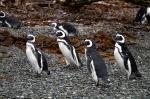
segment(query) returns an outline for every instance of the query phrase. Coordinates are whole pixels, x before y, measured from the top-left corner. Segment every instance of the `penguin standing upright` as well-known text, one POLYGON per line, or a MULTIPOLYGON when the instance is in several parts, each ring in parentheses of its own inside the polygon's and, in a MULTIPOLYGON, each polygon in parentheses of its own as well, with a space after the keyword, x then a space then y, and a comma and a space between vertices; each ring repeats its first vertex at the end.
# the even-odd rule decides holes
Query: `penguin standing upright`
POLYGON ((66 62, 67 65, 74 64, 79 67, 83 66, 82 65, 82 64, 78 55, 76 52, 75 48, 73 47, 75 46, 70 45, 70 42, 68 38, 64 32, 60 30, 58 30, 55 35, 57 36, 57 40, 59 48, 65 58, 66 62))
POLYGON ((6 13, 2 11, 0 11, 0 22, 1 26, 6 27, 17 29, 21 27, 22 25, 21 21, 16 18, 17 17, 11 16, 6 15, 6 13))
POLYGON ((60 30, 64 32, 65 34, 66 32, 66 36, 77 36, 77 30, 76 29, 72 24, 68 23, 52 23, 52 25, 54 32, 58 30, 60 30))
POLYGON ((104 61, 99 53, 97 52, 96 47, 96 43, 94 41, 87 39, 82 43, 85 45, 86 45, 85 51, 85 55, 87 66, 89 73, 91 73, 93 79, 96 83, 97 86, 99 83, 99 78, 101 78, 105 84, 111 84, 109 78, 108 80, 108 75, 107 68, 104 61))
POLYGON ((35 42, 35 36, 34 36, 30 34, 27 36, 26 51, 26 53, 27 57, 33 68, 35 70, 37 74, 39 74, 43 71, 42 70, 46 71, 49 76, 50 72, 50 70, 49 72, 48 67, 47 61, 44 55, 43 54, 43 53, 36 49, 33 43, 35 42))
POLYGON ((138 22, 140 22, 140 24, 144 24, 147 23, 145 22, 150 23, 150 7, 146 7, 145 6, 141 7, 138 11, 136 15, 135 21, 138 22))
POLYGON ((115 38, 116 40, 116 42, 114 52, 114 56, 117 63, 123 72, 127 73, 128 80, 129 79, 134 79, 138 77, 141 77, 141 75, 138 69, 134 58, 131 53, 128 49, 125 43, 125 39, 121 34, 117 34, 115 38))

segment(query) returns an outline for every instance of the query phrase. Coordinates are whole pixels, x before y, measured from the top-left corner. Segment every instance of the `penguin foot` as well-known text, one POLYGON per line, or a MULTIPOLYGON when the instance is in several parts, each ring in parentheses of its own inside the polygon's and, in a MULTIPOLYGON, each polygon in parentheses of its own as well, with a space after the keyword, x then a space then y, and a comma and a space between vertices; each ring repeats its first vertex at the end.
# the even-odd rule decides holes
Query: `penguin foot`
POLYGON ((142 77, 141 73, 140 72, 136 72, 135 74, 137 78, 138 76, 138 78, 142 77))
POLYGON ((50 75, 50 71, 47 71, 47 75, 50 75))
POLYGON ((132 74, 131 74, 129 78, 131 80, 138 78, 141 78, 142 77, 141 73, 137 72, 132 74))
POLYGON ((131 74, 129 78, 129 80, 133 80, 137 78, 136 77, 135 74, 131 74))
POLYGON ((99 81, 97 81, 95 85, 98 86, 99 86, 99 81))
POLYGON ((41 76, 38 72, 35 77, 36 78, 40 78, 41 76))
POLYGON ((108 79, 102 79, 104 83, 105 86, 110 87, 112 84, 110 80, 111 79, 106 78, 108 79))

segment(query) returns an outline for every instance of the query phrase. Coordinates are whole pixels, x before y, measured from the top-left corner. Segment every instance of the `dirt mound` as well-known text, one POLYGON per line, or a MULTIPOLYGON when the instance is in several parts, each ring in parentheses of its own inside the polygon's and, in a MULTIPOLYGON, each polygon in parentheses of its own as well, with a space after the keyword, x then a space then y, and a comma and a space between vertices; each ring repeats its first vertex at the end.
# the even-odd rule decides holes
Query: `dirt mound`
POLYGON ((48 5, 42 6, 38 4, 42 4, 40 2, 38 3, 33 1, 31 2, 26 1, 16 7, 11 5, 7 5, 4 7, 0 7, 1 9, 5 11, 11 15, 13 15, 19 18, 23 21, 25 25, 29 26, 42 25, 46 25, 50 23, 48 22, 59 21, 66 21, 76 23, 80 23, 88 25, 94 24, 98 22, 103 20, 112 21, 117 21, 125 23, 131 23, 135 16, 134 17, 135 13, 136 9, 135 10, 135 5, 132 5, 123 1, 117 0, 110 0, 112 1, 107 0, 96 2, 89 5, 86 5, 80 8, 76 8, 64 6, 59 5, 61 4, 53 3, 53 0, 50 1, 46 3, 48 5))

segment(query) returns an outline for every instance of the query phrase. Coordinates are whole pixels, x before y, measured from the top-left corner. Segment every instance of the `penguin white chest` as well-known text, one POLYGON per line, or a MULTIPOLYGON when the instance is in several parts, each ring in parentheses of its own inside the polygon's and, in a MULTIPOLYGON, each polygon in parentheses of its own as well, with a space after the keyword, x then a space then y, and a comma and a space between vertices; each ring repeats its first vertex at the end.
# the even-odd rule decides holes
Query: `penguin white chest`
POLYGON ((26 51, 26 53, 27 57, 33 68, 36 72, 41 73, 41 70, 38 64, 38 62, 33 52, 32 51, 31 47, 27 46, 26 51))
POLYGON ((114 57, 116 61, 116 62, 118 65, 123 71, 126 70, 124 65, 124 61, 120 53, 118 48, 115 48, 114 53, 114 57))
POLYGON ((65 44, 61 42, 58 42, 58 43, 60 50, 64 56, 70 63, 74 63, 73 56, 72 58, 72 53, 71 52, 65 44))

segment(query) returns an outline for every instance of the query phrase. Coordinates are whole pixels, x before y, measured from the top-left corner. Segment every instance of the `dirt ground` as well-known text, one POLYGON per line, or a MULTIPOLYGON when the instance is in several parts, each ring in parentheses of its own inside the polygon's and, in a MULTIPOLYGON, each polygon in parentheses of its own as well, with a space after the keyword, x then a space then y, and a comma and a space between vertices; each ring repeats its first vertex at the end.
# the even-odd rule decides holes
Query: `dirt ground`
POLYGON ((53 4, 51 1, 49 6, 43 6, 36 4, 24 6, 27 4, 25 3, 18 6, 8 5, 5 7, 0 7, 4 11, 10 15, 18 17, 25 24, 22 28, 17 30, 6 28, 0 28, 0 44, 1 48, 5 53, 3 54, 10 54, 8 58, 0 58, 0 87, 0 98, 40 98, 71 98, 75 99, 82 98, 88 99, 88 97, 96 98, 117 99, 150 99, 150 79, 149 75, 150 71, 149 63, 149 50, 150 46, 149 44, 150 40, 149 29, 150 29, 148 25, 142 27, 133 23, 135 16, 139 6, 133 4, 127 3, 121 0, 105 0, 99 2, 93 3, 89 5, 86 5, 80 8, 73 8, 62 6, 58 4, 53 4), (60 52, 56 40, 52 37, 48 35, 51 30, 51 26, 47 26, 52 22, 69 22, 75 25, 79 32, 79 36, 70 38, 72 45, 74 45, 76 49, 79 54, 84 65, 80 70, 74 66, 70 67, 66 67, 65 62, 60 52), (101 82, 100 86, 96 87, 93 82, 90 74, 88 74, 85 64, 84 51, 84 47, 80 45, 80 41, 87 38, 92 39, 97 43, 98 50, 105 60, 108 68, 109 76, 112 82, 112 86, 108 88, 104 86, 101 82), (124 35, 126 39, 128 46, 136 60, 139 69, 142 75, 142 78, 134 81, 127 80, 125 75, 121 73, 119 69, 115 63, 113 55, 114 44, 113 37, 116 33, 120 33, 124 35), (36 35, 36 41, 35 45, 42 50, 45 54, 48 61, 49 67, 50 70, 52 75, 48 76, 43 72, 40 78, 35 78, 35 73, 32 69, 26 57, 25 52, 26 35, 31 33, 36 35))

